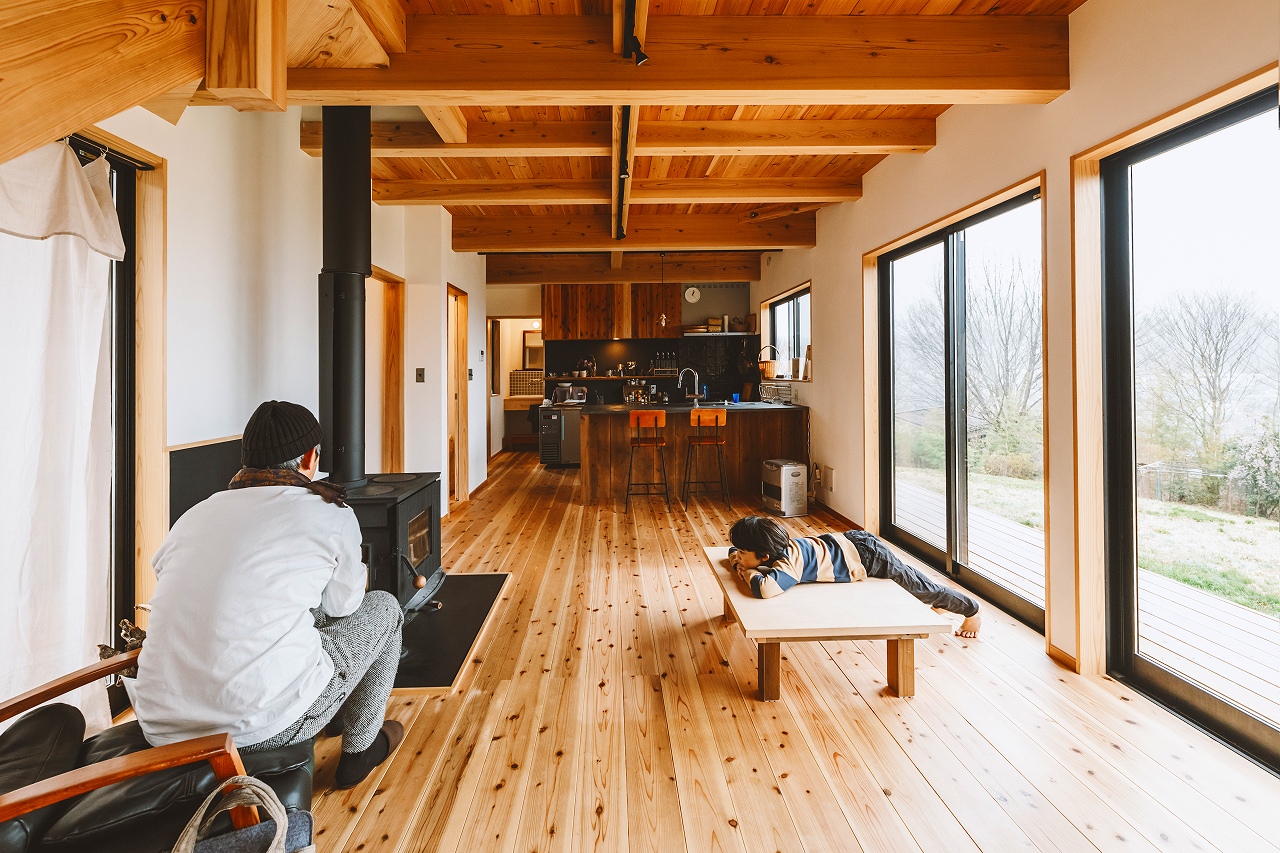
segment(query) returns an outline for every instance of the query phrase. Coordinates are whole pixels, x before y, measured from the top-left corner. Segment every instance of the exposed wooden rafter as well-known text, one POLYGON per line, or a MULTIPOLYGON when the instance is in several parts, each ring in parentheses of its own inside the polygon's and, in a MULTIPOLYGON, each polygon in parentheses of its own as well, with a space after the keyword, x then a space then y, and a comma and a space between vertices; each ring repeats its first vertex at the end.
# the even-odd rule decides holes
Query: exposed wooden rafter
POLYGON ((121 0, 117 2, 85 4, 68 0, 30 0, 22 3, 0 3, 0 134, 0 162, 94 124, 144 101, 157 97, 204 75, 205 4, 196 0, 121 0))
POLYGON ((744 250, 770 250, 794 247, 813 247, 816 243, 816 221, 813 213, 758 223, 741 223, 737 215, 711 214, 678 215, 636 214, 631 216, 625 241, 614 240, 608 214, 572 216, 455 216, 453 220, 453 249, 460 252, 615 252, 622 242, 627 252, 646 250, 710 251, 731 249, 744 250))
MULTIPOLYGON (((492 205, 571 205, 610 204, 613 211, 616 202, 609 179, 562 179, 558 180, 504 179, 463 180, 457 179, 374 180, 373 199, 380 204, 492 205)), ((631 184, 630 203, 635 204, 763 203, 774 202, 831 203, 857 200, 861 196, 860 181, 834 178, 720 178, 634 179, 623 183, 631 184)))
POLYGON ((420 16, 410 19, 407 52, 393 57, 389 70, 301 68, 289 72, 290 102, 308 104, 462 105, 467 104, 818 104, 1047 103, 1068 89, 1068 22, 1065 16, 991 16, 783 17, 660 16, 649 19, 645 50, 652 60, 641 69, 612 52, 611 22, 607 16, 420 16))
POLYGON ((286 107, 287 40, 286 36, 287 0, 207 0, 207 16, 204 88, 222 103, 243 111, 283 111, 286 107))
POLYGON ((176 126, 203 79, 198 77, 187 83, 161 95, 142 102, 140 106, 176 126))
MULTIPOLYGON (((870 120, 821 121, 805 120, 688 122, 682 121, 639 121, 635 145, 635 156, 733 156, 866 155, 921 152, 931 149, 936 141, 934 119, 878 119, 870 120)), ((467 138, 451 145, 435 119, 429 123, 401 122, 373 122, 373 156, 377 158, 430 158, 610 156, 610 124, 606 122, 519 122, 466 124, 466 119, 457 112, 467 138)), ((302 148, 314 156, 320 155, 322 128, 320 122, 304 122, 301 138, 302 148)), ((423 107, 424 113, 431 109, 455 112, 457 108, 423 107)))
POLYGON ((669 281, 692 282, 733 282, 758 280, 760 276, 760 252, 668 252, 663 260, 656 252, 550 254, 494 253, 486 256, 488 284, 584 284, 650 282, 664 278, 669 281), (615 266, 612 259, 616 256, 620 262, 615 266))
MULTIPOLYGON (((428 122, 372 122, 372 153, 375 158, 454 157, 470 158, 535 156, 544 157, 573 157, 608 156, 610 152, 610 128, 608 122, 470 122, 467 127, 468 141, 464 144, 444 143, 428 122)), ((322 149, 322 122, 302 122, 300 126, 300 146, 310 155, 320 157, 322 149)))
POLYGON ((622 197, 619 203, 619 226, 618 237, 626 237, 629 222, 631 205, 635 182, 634 171, 639 111, 637 106, 632 105, 623 111, 627 126, 623 130, 625 134, 624 159, 627 169, 628 179, 622 182, 622 197))
POLYGON ((429 123, 443 142, 449 144, 465 144, 468 140, 468 122, 460 108, 448 106, 428 106, 420 107, 429 123))

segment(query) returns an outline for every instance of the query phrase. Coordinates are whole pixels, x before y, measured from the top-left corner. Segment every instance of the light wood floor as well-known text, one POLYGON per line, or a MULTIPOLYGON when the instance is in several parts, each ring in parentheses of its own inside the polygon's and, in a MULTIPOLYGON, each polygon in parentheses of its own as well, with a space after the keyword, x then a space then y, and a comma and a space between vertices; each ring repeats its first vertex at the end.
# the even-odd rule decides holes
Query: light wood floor
MULTIPOLYGON (((316 813, 321 851, 791 851, 1223 850, 1276 850, 1280 781, 1109 678, 1075 677, 1046 658, 1042 637, 989 607, 980 641, 943 637, 917 643, 917 695, 909 700, 886 695, 882 642, 783 645, 782 702, 756 700, 754 648, 733 625, 721 626, 721 600, 701 548, 726 543, 727 526, 739 513, 707 499, 669 512, 659 499, 638 499, 628 515, 577 501, 577 470, 548 471, 526 454, 501 454, 491 464, 488 484, 446 518, 443 561, 450 571, 514 573, 480 649, 452 692, 397 691, 390 712, 408 726, 407 739, 384 771, 351 792, 329 791, 339 742, 322 738, 317 745, 316 813)), ((796 531, 838 529, 838 519, 819 513, 791 524, 796 531)))

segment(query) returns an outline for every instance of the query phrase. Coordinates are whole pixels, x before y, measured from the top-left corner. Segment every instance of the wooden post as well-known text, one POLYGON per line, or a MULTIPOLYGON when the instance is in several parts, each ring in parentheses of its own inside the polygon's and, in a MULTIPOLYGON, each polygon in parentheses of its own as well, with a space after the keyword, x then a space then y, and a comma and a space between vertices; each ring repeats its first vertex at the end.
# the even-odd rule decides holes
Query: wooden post
POLYGON ((724 624, 731 624, 735 622, 736 618, 727 596, 725 596, 723 610, 723 620, 724 624))
POLYGON ((887 639, 887 662, 888 684, 891 690, 900 697, 914 696, 915 667, 914 658, 914 639, 887 639))
POLYGON ((780 642, 760 642, 758 646, 758 678, 761 701, 777 701, 780 697, 780 642))

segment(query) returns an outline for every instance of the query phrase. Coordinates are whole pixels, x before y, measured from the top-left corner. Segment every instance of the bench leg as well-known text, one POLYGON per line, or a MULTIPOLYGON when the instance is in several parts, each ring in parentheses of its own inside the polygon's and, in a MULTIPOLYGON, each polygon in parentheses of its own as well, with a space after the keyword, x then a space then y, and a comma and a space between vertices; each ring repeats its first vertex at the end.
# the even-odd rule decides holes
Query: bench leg
POLYGON ((900 697, 914 696, 915 691, 914 639, 887 639, 887 662, 888 684, 891 690, 900 697))
POLYGON ((775 701, 780 699, 780 643, 775 642, 769 643, 758 643, 758 679, 761 701, 775 701))
POLYGON ((724 599, 723 612, 723 624, 731 624, 736 621, 733 611, 726 596, 724 599))

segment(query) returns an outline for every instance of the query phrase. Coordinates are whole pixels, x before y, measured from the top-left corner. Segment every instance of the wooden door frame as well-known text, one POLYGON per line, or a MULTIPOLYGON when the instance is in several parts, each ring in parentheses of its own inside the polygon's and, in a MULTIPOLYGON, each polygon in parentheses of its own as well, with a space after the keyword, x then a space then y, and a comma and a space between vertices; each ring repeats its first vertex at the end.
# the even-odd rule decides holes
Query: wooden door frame
POLYGON ((457 297, 457 323, 458 331, 455 337, 452 329, 447 329, 446 336, 450 354, 456 359, 455 364, 458 398, 456 410, 458 419, 455 436, 455 460, 450 475, 454 488, 455 503, 469 499, 469 441, 468 358, 468 292, 447 283, 447 297, 457 297))
POLYGON ((384 329, 382 359, 381 418, 381 465, 383 473, 396 473, 404 471, 404 408, 405 386, 404 363, 405 297, 405 279, 375 265, 369 278, 384 284, 383 312, 384 329))

